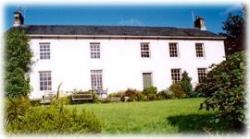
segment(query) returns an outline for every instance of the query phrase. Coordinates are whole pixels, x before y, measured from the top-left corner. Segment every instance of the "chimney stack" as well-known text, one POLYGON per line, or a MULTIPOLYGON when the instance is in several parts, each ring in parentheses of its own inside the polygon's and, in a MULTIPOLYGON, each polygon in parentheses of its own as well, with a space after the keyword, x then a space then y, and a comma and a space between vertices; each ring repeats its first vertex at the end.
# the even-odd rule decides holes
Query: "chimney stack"
POLYGON ((16 27, 22 26, 24 23, 24 18, 21 12, 19 11, 15 11, 14 14, 14 21, 13 26, 16 27))
POLYGON ((194 27, 200 30, 204 30, 202 31, 207 30, 205 25, 204 18, 202 17, 196 16, 196 18, 194 22, 194 27))

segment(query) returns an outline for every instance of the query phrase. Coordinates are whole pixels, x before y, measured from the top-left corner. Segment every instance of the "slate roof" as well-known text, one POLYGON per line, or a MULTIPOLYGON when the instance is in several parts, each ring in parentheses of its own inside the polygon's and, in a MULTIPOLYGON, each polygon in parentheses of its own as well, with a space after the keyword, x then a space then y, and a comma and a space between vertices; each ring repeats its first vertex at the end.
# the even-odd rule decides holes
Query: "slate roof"
POLYGON ((222 37, 218 35, 209 31, 202 31, 198 29, 192 28, 186 28, 164 27, 154 27, 132 26, 108 26, 76 25, 26 25, 21 27, 26 29, 29 35, 113 35, 144 36, 179 36, 200 37, 222 37))

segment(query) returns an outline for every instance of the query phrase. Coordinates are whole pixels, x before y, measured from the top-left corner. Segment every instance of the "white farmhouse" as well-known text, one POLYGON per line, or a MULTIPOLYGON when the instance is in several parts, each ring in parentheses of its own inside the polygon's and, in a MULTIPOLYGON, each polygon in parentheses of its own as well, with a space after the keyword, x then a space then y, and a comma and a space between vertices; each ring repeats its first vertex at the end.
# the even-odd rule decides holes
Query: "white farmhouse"
POLYGON ((21 12, 15 12, 14 27, 20 27, 26 29, 30 38, 29 44, 33 54, 32 62, 34 62, 30 75, 30 81, 32 88, 30 98, 34 99, 38 99, 47 93, 55 93, 59 84, 62 83, 61 90, 64 92, 71 91, 75 89, 81 90, 98 89, 108 90, 108 94, 129 88, 141 90, 150 86, 154 86, 161 90, 168 88, 172 83, 181 79, 181 75, 183 71, 187 71, 192 80, 194 87, 197 83, 201 82, 205 75, 209 66, 214 63, 219 63, 223 60, 225 55, 224 46, 224 38, 214 33, 207 31, 204 22, 204 18, 197 17, 193 28, 157 27, 114 26, 89 26, 83 25, 79 26, 71 25, 24 25, 24 20, 21 12))

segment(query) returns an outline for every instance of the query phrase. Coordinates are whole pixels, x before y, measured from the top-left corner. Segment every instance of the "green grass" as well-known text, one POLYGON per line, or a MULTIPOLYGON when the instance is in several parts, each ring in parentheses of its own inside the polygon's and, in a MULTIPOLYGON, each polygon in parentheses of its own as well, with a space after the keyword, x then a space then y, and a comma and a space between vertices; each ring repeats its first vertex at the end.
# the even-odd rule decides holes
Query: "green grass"
POLYGON ((207 128, 208 124, 208 120, 213 114, 212 112, 208 112, 204 110, 199 110, 200 103, 205 99, 199 98, 192 98, 188 99, 179 99, 165 100, 145 102, 112 103, 104 104, 90 104, 70 105, 66 107, 71 108, 76 108, 79 112, 82 108, 93 112, 102 120, 103 126, 103 133, 139 133, 144 134, 151 133, 149 134, 155 133, 159 134, 160 133, 167 134, 171 133, 196 132, 204 132, 210 128, 207 128))

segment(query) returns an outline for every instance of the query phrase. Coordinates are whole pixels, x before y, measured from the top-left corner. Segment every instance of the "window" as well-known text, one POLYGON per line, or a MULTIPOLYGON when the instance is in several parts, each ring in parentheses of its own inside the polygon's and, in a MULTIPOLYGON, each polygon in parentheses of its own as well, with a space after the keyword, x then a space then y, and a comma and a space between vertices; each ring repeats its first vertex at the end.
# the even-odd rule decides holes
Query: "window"
POLYGON ((91 57, 91 58, 95 59, 99 59, 100 57, 100 43, 90 43, 90 51, 91 55, 90 53, 91 57))
POLYGON ((199 68, 197 69, 198 71, 198 82, 201 83, 203 82, 206 77, 206 68, 199 68))
POLYGON ((169 43, 169 47, 170 57, 178 57, 177 43, 169 43))
POLYGON ((41 71, 39 72, 40 74, 40 90, 43 91, 47 90, 51 90, 52 86, 51 73, 51 71, 41 71))
POLYGON ((102 70, 91 70, 91 85, 93 90, 103 89, 102 88, 102 70))
POLYGON ((196 57, 204 57, 204 55, 203 44, 201 43, 197 43, 195 44, 196 52, 196 57))
POLYGON ((171 73, 172 81, 175 83, 181 80, 179 79, 181 78, 180 75, 180 69, 171 69, 171 73))
POLYGON ((148 88, 152 86, 152 73, 143 73, 143 87, 144 89, 148 88))
POLYGON ((50 43, 40 43, 40 59, 50 59, 50 43))
POLYGON ((150 54, 149 43, 141 43, 141 57, 144 58, 149 58, 150 56, 150 54))

